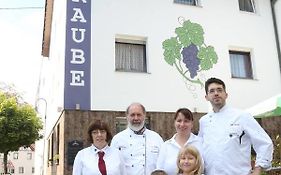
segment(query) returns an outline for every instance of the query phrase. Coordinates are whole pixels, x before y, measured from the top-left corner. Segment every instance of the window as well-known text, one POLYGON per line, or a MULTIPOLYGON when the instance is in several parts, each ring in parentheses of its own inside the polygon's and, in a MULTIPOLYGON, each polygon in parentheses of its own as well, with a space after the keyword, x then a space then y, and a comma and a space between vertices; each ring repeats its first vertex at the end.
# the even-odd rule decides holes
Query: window
POLYGON ((250 52, 231 51, 229 51, 229 52, 230 56, 231 72, 232 78, 238 78, 253 79, 252 67, 250 55, 250 52))
POLYGON ((198 0, 174 0, 175 3, 185 4, 189 5, 198 6, 198 0))
POLYGON ((135 72, 147 72, 146 52, 146 46, 145 41, 119 40, 117 39, 115 42, 115 67, 116 71, 135 72))
POLYGON ((254 0, 239 0, 239 9, 242 11, 250 12, 255 13, 255 11, 254 0))
POLYGON ((19 167, 19 173, 22 174, 24 173, 24 167, 19 167))
POLYGON ((14 152, 16 153, 13 153, 13 159, 18 159, 18 152, 14 152))
MULTIPOLYGON (((57 140, 56 151, 56 155, 59 155, 59 148, 60 144, 59 146, 60 140, 60 124, 58 124, 57 127, 57 138, 56 142, 57 140)), ((59 160, 57 156, 56 162, 57 166, 59 164, 59 160)))
POLYGON ((15 173, 14 169, 12 169, 14 168, 10 169, 10 173, 13 174, 15 173))
POLYGON ((32 158, 32 153, 27 153, 27 160, 31 160, 32 158))
POLYGON ((49 161, 53 161, 52 160, 51 156, 52 158, 51 151, 52 151, 51 148, 51 141, 52 140, 48 139, 48 162, 49 160, 48 166, 51 165, 52 162, 49 161))

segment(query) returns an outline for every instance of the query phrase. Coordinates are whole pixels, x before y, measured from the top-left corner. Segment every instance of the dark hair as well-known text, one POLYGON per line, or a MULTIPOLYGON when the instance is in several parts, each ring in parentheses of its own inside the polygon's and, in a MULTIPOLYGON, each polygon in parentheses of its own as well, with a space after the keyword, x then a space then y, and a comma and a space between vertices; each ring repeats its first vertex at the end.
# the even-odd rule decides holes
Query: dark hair
POLYGON ((146 112, 145 108, 142 104, 138 103, 133 103, 129 105, 126 110, 126 115, 130 114, 129 113, 130 107, 133 105, 137 105, 141 107, 143 111, 144 114, 146 114, 146 112))
POLYGON ((87 140, 91 143, 93 143, 92 132, 94 130, 105 130, 107 134, 107 136, 106 140, 109 145, 110 143, 110 142, 112 139, 112 134, 107 124, 104 122, 100 120, 97 120, 95 121, 91 124, 90 125, 88 128, 88 138, 87 140))
POLYGON ((212 77, 213 78, 209 78, 205 83, 205 91, 207 95, 208 91, 208 88, 210 84, 214 83, 222 85, 224 90, 226 90, 225 83, 220 79, 212 77))
POLYGON ((179 108, 176 112, 174 118, 175 121, 176 119, 177 118, 179 113, 183 114, 186 119, 193 121, 193 115, 191 111, 189 109, 185 108, 179 108))

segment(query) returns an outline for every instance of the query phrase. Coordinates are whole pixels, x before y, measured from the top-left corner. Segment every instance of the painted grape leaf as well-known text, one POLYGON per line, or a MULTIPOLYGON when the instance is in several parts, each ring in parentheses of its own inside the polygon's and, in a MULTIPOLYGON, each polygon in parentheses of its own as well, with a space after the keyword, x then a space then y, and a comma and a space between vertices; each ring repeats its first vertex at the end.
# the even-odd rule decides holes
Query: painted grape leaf
POLYGON ((203 47, 199 50, 198 57, 199 58, 201 63, 200 64, 201 69, 204 70, 208 70, 212 68, 214 63, 215 64, 216 64, 218 59, 217 55, 214 49, 214 47, 210 46, 209 46, 206 48, 203 47))
POLYGON ((180 52, 181 46, 178 42, 176 37, 172 37, 172 38, 165 40, 162 45, 164 50, 165 50, 164 53, 164 58, 167 63, 171 65, 173 65, 176 61, 176 59, 181 60, 181 56, 180 52))
POLYGON ((203 35, 204 33, 203 29, 199 24, 195 23, 193 23, 189 20, 184 22, 182 27, 179 27, 175 29, 175 33, 178 35, 180 43, 181 42, 183 46, 183 47, 187 47, 192 43, 198 46, 200 46, 204 43, 204 39, 203 35))

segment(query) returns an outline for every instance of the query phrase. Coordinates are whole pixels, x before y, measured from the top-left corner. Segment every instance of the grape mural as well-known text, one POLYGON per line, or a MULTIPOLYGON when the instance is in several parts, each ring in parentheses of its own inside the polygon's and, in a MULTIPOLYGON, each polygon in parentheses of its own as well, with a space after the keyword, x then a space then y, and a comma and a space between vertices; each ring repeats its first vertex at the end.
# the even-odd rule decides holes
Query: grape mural
POLYGON ((164 51, 164 58, 167 63, 172 66, 176 68, 180 75, 193 86, 198 84, 202 89, 204 86, 202 76, 203 72, 213 68, 213 65, 217 63, 218 58, 213 46, 206 45, 204 42, 204 32, 202 27, 200 24, 194 23, 189 20, 184 20, 181 16, 178 21, 182 26, 175 29, 176 36, 165 40, 162 44, 164 51))

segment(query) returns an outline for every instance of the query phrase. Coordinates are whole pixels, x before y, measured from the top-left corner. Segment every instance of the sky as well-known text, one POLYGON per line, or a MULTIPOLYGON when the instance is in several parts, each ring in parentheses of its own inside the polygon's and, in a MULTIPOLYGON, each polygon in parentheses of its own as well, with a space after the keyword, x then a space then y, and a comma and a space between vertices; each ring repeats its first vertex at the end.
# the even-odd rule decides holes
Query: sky
POLYGON ((0 82, 12 85, 21 93, 25 101, 33 105, 34 105, 36 92, 39 79, 40 68, 42 59, 46 59, 41 56, 41 51, 44 20, 44 10, 45 0, 0 0, 0 76, 0 82))

